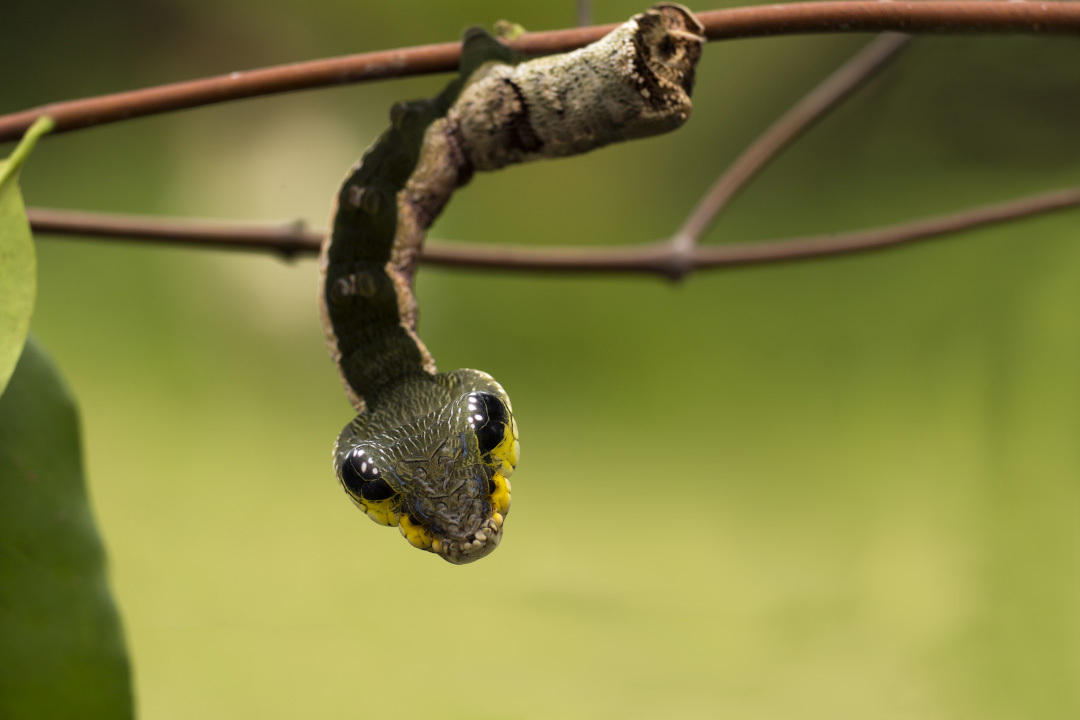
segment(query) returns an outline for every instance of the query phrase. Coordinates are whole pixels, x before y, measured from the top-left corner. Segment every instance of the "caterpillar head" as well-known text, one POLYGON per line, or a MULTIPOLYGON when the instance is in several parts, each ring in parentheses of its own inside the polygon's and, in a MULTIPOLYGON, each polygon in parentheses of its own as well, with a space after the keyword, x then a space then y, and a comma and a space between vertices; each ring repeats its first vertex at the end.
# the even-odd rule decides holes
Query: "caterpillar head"
POLYGON ((394 427, 362 436, 355 432, 357 420, 344 430, 336 455, 337 474, 341 484, 354 503, 372 519, 383 525, 396 525, 412 546, 435 553, 454 564, 470 563, 491 553, 501 541, 504 521, 510 507, 510 477, 518 461, 519 447, 517 427, 506 395, 478 390, 461 395, 437 410, 394 427))

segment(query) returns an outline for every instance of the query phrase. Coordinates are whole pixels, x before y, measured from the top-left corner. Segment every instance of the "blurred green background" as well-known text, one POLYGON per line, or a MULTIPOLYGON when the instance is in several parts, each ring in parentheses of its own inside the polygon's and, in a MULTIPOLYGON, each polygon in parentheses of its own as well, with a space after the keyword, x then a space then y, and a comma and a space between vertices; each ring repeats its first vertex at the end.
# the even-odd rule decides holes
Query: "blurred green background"
MULTIPOLYGON (((138 708, 144 718, 347 718, 388 715, 452 718, 1074 718, 1080 715, 1080 216, 1072 212, 873 256, 692 276, 680 287, 647 278, 571 278, 425 269, 418 275, 422 335, 442 368, 479 367, 497 376, 512 395, 524 442, 504 547, 480 564, 454 568, 362 517, 333 480, 329 448, 351 412, 324 347, 315 305, 315 260, 41 238, 35 331, 65 372, 81 404, 91 491, 133 660, 138 708)), ((921 38, 893 68, 788 152, 738 201, 707 241, 732 242, 884 224, 1080 182, 1080 46, 1074 38, 921 38)), ((393 100, 435 94, 448 77, 428 77, 251 100, 46 138, 22 175, 29 205, 191 216, 304 219, 321 228, 342 174, 381 129, 393 100)), ((0 111, 282 62, 452 39, 466 26, 508 17, 534 30, 571 25, 573 3, 417 2, 18 0, 7 7, 0 111)), ((690 125, 670 136, 477 178, 452 203, 431 234, 438 238, 537 245, 635 243, 669 235, 718 172, 757 132, 867 38, 822 36, 711 43, 705 51, 690 125)), ((643 6, 616 0, 595 3, 596 22, 621 22, 643 6)))

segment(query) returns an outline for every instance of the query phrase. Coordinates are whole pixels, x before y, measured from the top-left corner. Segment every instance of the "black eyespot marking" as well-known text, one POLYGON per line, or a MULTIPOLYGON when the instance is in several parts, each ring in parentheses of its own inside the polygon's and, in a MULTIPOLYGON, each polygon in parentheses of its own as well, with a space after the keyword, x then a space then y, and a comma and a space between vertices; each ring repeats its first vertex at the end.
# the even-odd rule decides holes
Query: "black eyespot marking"
POLYGON ((341 467, 341 480, 348 491, 354 495, 370 501, 377 501, 384 500, 394 495, 394 491, 386 481, 380 477, 380 473, 373 460, 366 455, 363 449, 355 448, 346 455, 341 467))
POLYGON ((377 480, 365 483, 362 488, 360 493, 363 498, 370 501, 379 501, 388 499, 395 494, 393 490, 385 480, 377 479, 377 480))
POLYGON ((480 454, 487 454, 496 448, 504 439, 506 426, 510 421, 510 413, 504 402, 495 395, 484 392, 477 392, 470 395, 468 403, 470 425, 477 435, 480 454))

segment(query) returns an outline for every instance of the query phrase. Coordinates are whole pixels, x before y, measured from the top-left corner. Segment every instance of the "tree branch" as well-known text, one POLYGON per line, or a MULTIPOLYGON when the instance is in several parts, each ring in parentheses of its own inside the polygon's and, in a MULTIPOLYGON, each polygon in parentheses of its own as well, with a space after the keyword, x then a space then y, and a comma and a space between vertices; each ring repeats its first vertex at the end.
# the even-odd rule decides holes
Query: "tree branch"
POLYGON ((982 206, 951 214, 907 222, 901 224, 834 235, 824 235, 770 242, 702 247, 696 248, 697 269, 776 263, 861 253, 888 249, 921 241, 1064 210, 1080 206, 1080 186, 1043 193, 1005 202, 982 206))
POLYGON ((884 67, 908 44, 910 36, 885 32, 872 41, 809 92, 754 140, 721 175, 693 210, 671 241, 673 251, 686 252, 696 244, 718 216, 741 189, 788 145, 884 67))
POLYGON ((322 234, 308 231, 303 221, 275 223, 246 223, 238 221, 202 220, 67 210, 31 207, 26 209, 32 230, 38 233, 166 244, 217 249, 236 249, 274 252, 289 260, 296 256, 318 253, 321 245, 322 234))
MULTIPOLYGON (((451 71, 457 67, 461 45, 456 42, 361 54, 283 65, 77 100, 53 103, 0 117, 0 142, 17 139, 41 115, 50 115, 57 122, 54 134, 116 121, 245 98, 339 84, 451 71)), ((698 13, 710 40, 811 33, 899 31, 913 33, 982 33, 1005 32, 1075 34, 1080 32, 1080 3, 1067 1, 1047 2, 1003 2, 996 0, 893 2, 862 2, 849 0, 834 2, 808 2, 716 10, 698 13)), ((513 47, 526 53, 543 54, 573 50, 597 39, 613 28, 614 24, 527 34, 512 42, 513 47)))
MULTIPOLYGON (((717 269, 820 258, 879 250, 1080 206, 1080 188, 1070 188, 941 216, 890 226, 846 233, 774 241, 691 247, 689 256, 673 249, 669 240, 611 248, 544 248, 429 242, 424 246, 422 259, 426 264, 494 270, 576 273, 646 273, 680 280, 688 270, 717 269)), ((153 240, 172 244, 275 251, 288 257, 318 253, 322 235, 304 229, 302 222, 261 225, 103 214, 30 208, 28 213, 34 233, 105 237, 138 240, 153 240)))

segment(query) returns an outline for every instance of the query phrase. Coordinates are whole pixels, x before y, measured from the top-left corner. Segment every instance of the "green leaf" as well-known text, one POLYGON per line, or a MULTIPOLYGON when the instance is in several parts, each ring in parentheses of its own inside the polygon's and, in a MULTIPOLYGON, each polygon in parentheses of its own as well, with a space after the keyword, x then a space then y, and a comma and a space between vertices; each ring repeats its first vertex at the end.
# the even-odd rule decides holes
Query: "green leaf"
POLYGON ((104 552, 90 511, 82 471, 78 420, 75 405, 53 365, 30 337, 0 403, 0 718, 125 718, 133 715, 129 668, 119 618, 107 587, 104 552))
POLYGON ((43 116, 34 123, 9 158, 0 162, 0 395, 4 392, 26 340, 36 292, 36 261, 30 229, 18 184, 19 170, 38 138, 52 129, 55 123, 49 118, 43 116))

